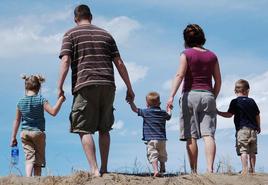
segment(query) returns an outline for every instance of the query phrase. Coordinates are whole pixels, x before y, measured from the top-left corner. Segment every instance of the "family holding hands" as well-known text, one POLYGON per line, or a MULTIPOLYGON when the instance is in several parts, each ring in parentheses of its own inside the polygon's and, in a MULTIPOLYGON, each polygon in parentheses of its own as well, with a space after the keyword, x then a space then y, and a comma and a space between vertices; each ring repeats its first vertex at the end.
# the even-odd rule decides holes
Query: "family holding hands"
POLYGON ((152 164, 155 176, 159 176, 166 171, 165 163, 167 159, 165 122, 171 118, 174 98, 179 88, 183 82, 182 93, 179 101, 180 111, 180 140, 185 141, 192 173, 197 173, 198 149, 197 140, 203 138, 205 145, 205 153, 208 173, 213 173, 213 169, 216 150, 215 135, 217 114, 224 117, 234 117, 236 133, 236 151, 241 158, 243 175, 255 172, 255 166, 257 150, 257 135, 260 131, 260 112, 254 100, 248 97, 250 87, 248 81, 241 79, 235 83, 235 93, 238 97, 231 101, 229 108, 226 113, 216 109, 216 99, 221 89, 221 76, 219 64, 217 57, 214 53, 204 47, 206 40, 205 35, 201 27, 196 24, 188 24, 183 32, 185 50, 180 54, 180 64, 173 81, 170 95, 165 110, 160 108, 160 95, 156 92, 149 92, 146 96, 146 108, 138 108, 134 102, 135 95, 133 91, 127 70, 121 57, 115 41, 108 32, 96 26, 91 24, 92 15, 88 5, 78 5, 74 11, 74 20, 77 25, 64 34, 60 55, 60 72, 58 84, 58 99, 55 105, 51 106, 48 101, 39 93, 44 77, 37 75, 23 76, 25 83, 25 96, 18 101, 11 139, 11 146, 17 145, 16 135, 21 124, 21 139, 26 161, 25 170, 27 176, 40 176, 42 167, 46 165, 45 154, 45 127, 44 110, 55 117, 65 100, 63 85, 70 67, 71 71, 73 102, 70 117, 70 132, 78 134, 93 176, 99 176, 108 172, 107 168, 110 143, 110 131, 114 122, 113 105, 115 95, 114 66, 116 67, 127 88, 126 99, 132 111, 143 118, 143 139, 146 144, 148 161, 152 164), (95 132, 99 132, 99 143, 101 166, 97 165, 95 144, 92 136, 95 132))

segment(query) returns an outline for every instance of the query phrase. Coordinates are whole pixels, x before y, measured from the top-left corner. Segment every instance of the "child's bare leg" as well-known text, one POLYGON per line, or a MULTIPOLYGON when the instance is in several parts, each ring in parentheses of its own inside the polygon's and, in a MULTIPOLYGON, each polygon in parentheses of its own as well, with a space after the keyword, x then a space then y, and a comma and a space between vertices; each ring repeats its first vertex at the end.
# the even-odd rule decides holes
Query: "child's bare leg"
POLYGON ((152 164, 154 172, 154 177, 155 177, 159 176, 158 165, 158 160, 156 160, 152 162, 152 164))
POLYGON ((26 163, 25 167, 26 177, 31 177, 32 175, 34 165, 31 163, 26 163))
POLYGON ((166 171, 165 166, 165 162, 160 162, 160 173, 165 173, 166 171))
POLYGON ((39 166, 35 166, 34 164, 34 176, 41 176, 41 167, 39 166))
POLYGON ((256 159, 256 155, 254 154, 250 154, 249 157, 250 166, 249 173, 255 173, 255 169, 256 159))
POLYGON ((248 154, 244 153, 242 153, 241 156, 242 168, 243 168, 241 173, 242 175, 246 175, 248 172, 248 154))

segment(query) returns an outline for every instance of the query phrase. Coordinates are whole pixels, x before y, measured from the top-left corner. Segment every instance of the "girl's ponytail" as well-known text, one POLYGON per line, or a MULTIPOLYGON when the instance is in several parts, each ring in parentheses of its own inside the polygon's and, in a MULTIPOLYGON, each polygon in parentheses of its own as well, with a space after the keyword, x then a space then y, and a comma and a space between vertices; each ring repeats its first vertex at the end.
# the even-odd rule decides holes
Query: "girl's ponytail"
POLYGON ((40 84, 45 82, 45 78, 41 75, 36 75, 36 76, 38 79, 40 84))

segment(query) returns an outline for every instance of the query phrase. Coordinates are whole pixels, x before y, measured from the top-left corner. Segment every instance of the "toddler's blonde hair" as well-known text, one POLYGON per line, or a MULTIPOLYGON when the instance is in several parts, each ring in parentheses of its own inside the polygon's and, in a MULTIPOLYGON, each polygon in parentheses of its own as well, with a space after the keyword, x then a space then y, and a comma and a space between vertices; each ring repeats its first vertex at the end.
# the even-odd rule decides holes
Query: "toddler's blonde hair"
POLYGON ((238 79, 240 80, 236 81, 235 86, 235 93, 241 93, 245 94, 250 88, 248 81, 243 79, 238 79))
POLYGON ((150 106, 159 106, 160 104, 160 95, 156 92, 149 92, 146 97, 147 104, 150 106))

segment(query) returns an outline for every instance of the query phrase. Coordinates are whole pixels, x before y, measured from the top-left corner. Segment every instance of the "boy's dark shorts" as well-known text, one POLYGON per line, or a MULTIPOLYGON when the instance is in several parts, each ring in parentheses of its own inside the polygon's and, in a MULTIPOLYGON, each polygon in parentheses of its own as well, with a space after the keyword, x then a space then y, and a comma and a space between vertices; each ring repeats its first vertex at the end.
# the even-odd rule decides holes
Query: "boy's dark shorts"
POLYGON ((70 115, 70 119, 71 125, 70 132, 75 133, 80 133, 93 134, 97 131, 105 132, 110 131, 114 122, 114 117, 113 112, 114 110, 113 105, 115 93, 115 87, 106 85, 93 85, 82 88, 78 91, 74 96, 72 108, 70 115))

